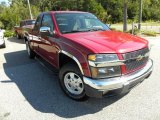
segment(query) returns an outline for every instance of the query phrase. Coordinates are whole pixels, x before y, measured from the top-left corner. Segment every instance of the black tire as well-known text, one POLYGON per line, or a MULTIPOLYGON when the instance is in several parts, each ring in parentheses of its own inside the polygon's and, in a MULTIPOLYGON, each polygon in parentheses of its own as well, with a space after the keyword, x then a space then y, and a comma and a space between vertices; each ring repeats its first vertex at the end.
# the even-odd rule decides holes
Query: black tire
POLYGON ((6 45, 4 41, 3 45, 1 45, 2 48, 6 48, 6 45))
POLYGON ((17 39, 21 39, 21 37, 17 32, 16 35, 17 39))
POLYGON ((34 59, 36 55, 36 53, 32 50, 31 50, 30 46, 29 41, 26 41, 26 48, 28 55, 30 59, 34 59))
MULTIPOLYGON (((66 95, 75 100, 82 100, 80 101, 84 100, 87 100, 88 96, 86 96, 85 91, 83 79, 82 75, 77 65, 76 65, 72 63, 67 63, 69 64, 65 64, 60 70, 59 74, 60 84, 62 89, 66 94, 66 95), (82 83, 78 84, 80 85, 78 86, 83 88, 83 91, 79 94, 74 94, 69 91, 66 86, 64 80, 65 82, 65 78, 67 74, 68 75, 71 73, 75 73, 75 77, 79 77, 81 79, 82 83)), ((74 89, 76 89, 75 87, 74 89)), ((73 80, 72 81, 73 83, 73 80)), ((78 89, 77 90, 78 92, 78 89)))

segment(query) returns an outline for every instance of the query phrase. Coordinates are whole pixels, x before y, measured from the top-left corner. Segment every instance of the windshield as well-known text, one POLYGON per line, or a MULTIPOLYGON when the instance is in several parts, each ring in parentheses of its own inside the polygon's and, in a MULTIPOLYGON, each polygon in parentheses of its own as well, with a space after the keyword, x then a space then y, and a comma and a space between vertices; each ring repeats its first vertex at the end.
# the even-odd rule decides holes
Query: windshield
POLYGON ((35 24, 35 20, 28 20, 27 22, 26 20, 26 25, 34 25, 35 24))
POLYGON ((72 33, 79 32, 96 31, 102 31, 109 30, 108 26, 103 23, 99 20, 94 15, 90 13, 56 13, 55 16, 56 21, 58 25, 58 27, 61 33, 72 33))

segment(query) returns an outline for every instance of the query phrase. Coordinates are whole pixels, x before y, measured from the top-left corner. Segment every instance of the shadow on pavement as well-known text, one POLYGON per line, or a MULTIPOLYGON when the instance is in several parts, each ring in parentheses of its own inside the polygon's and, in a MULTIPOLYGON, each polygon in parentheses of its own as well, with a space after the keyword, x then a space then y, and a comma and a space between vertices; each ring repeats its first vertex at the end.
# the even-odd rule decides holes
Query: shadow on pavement
POLYGON ((3 56, 5 56, 6 62, 3 66, 6 74, 11 80, 12 81, 1 81, 2 84, 7 84, 11 82, 14 82, 18 87, 21 92, 25 98, 24 102, 25 101, 27 100, 33 108, 41 112, 46 113, 53 113, 61 117, 66 118, 72 118, 81 116, 89 114, 93 114, 102 110, 103 108, 108 106, 119 100, 121 97, 116 96, 118 97, 105 98, 101 99, 91 98, 87 101, 79 102, 73 100, 64 95, 64 94, 60 88, 58 80, 58 76, 54 73, 50 71, 43 66, 39 64, 36 60, 30 60, 27 55, 26 51, 19 51, 17 52, 7 53, 3 56))
POLYGON ((20 44, 24 44, 24 39, 17 39, 16 37, 13 37, 6 39, 11 42, 19 43, 20 44))

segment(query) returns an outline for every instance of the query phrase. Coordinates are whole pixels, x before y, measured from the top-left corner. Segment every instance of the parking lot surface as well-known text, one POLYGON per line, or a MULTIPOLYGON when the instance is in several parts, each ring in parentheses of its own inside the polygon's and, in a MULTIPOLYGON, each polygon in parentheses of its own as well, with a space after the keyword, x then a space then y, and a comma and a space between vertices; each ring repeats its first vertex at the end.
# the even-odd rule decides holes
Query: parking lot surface
POLYGON ((6 49, 0 49, 0 120, 58 120, 62 119, 91 120, 160 120, 160 37, 148 37, 146 38, 152 45, 151 54, 150 52, 151 57, 154 61, 154 70, 151 76, 138 86, 134 88, 131 92, 124 96, 120 96, 100 99, 92 98, 88 99, 87 101, 79 102, 72 100, 66 96, 64 94, 60 88, 58 81, 57 73, 52 70, 45 65, 42 61, 38 59, 34 60, 29 59, 22 39, 10 38, 6 41, 6 49))

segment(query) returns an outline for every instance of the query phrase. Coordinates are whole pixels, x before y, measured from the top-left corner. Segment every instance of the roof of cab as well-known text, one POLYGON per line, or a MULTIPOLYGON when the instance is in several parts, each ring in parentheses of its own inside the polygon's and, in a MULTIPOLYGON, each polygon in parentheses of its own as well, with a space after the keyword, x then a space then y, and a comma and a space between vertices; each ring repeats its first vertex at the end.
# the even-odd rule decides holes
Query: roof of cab
POLYGON ((60 13, 86 13, 88 12, 78 11, 51 11, 47 12, 43 12, 43 14, 46 13, 53 13, 51 14, 60 13))
POLYGON ((79 11, 51 11, 49 12, 58 13, 85 13, 87 12, 79 11))

